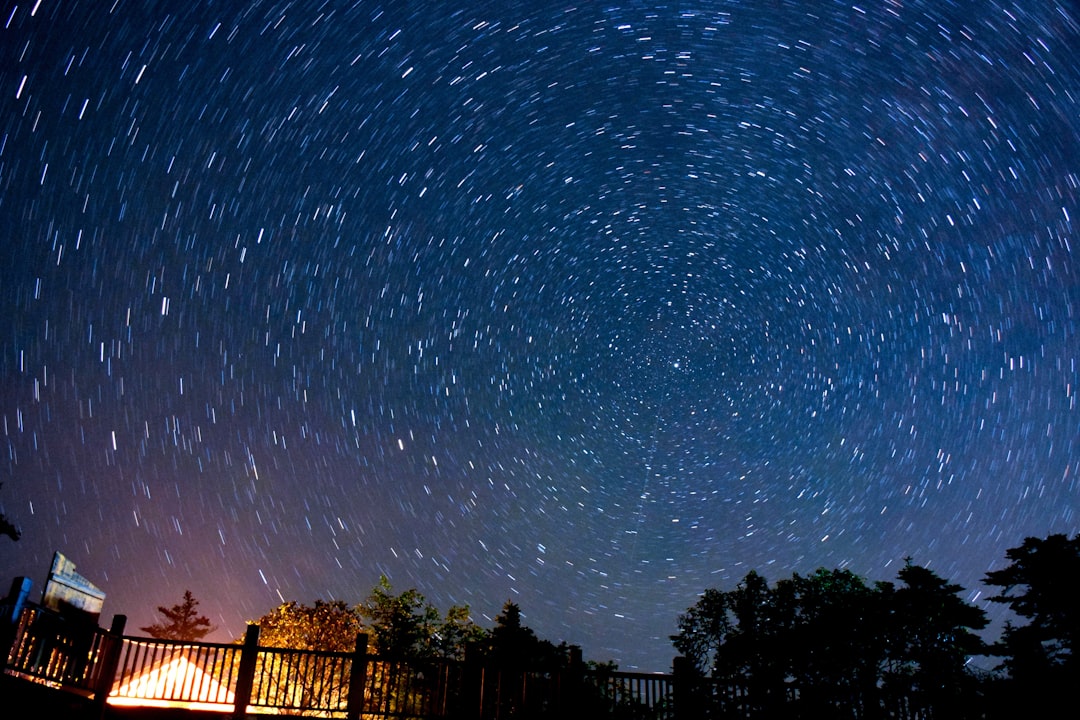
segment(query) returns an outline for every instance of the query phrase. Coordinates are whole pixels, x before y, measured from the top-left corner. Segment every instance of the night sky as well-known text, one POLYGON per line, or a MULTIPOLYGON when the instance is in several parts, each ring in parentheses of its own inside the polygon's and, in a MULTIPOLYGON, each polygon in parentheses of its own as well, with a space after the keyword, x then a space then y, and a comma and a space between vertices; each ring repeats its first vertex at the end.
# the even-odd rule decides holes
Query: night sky
POLYGON ((965 587, 964 598, 986 606, 985 574, 1025 537, 1080 531, 1080 260, 1074 218, 1080 218, 1080 9, 1074 1, 720 0, 677 2, 416 1, 276 2, 29 0, 0 13, 0 441, 0 509, 24 531, 18 544, 0 538, 0 581, 28 574, 39 592, 56 549, 108 594, 103 621, 124 612, 134 633, 190 588, 225 640, 282 601, 362 600, 385 573, 397 591, 415 587, 440 609, 466 602, 484 627, 512 599, 540 637, 582 645, 585 657, 653 671, 670 668, 677 617, 707 588, 731 589, 752 568, 772 581, 821 567, 850 569, 870 580, 894 580, 906 556, 965 587))

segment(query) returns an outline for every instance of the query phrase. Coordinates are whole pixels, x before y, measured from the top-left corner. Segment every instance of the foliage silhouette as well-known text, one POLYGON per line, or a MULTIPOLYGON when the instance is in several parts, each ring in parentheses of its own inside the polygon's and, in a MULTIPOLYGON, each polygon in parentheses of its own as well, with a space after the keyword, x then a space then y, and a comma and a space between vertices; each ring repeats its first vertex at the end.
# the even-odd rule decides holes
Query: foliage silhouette
POLYGON ((887 613, 876 590, 850 571, 820 569, 806 578, 795 574, 791 579, 777 583, 777 595, 788 598, 789 612, 794 618, 785 642, 791 649, 786 670, 793 689, 797 692, 798 708, 807 716, 835 716, 844 708, 878 706, 877 688, 885 653, 885 618, 887 613))
POLYGON ((10 522, 4 514, 0 513, 0 534, 8 537, 14 541, 18 541, 21 537, 21 533, 15 525, 10 522))
POLYGON ((428 656, 429 643, 440 620, 438 610, 428 603, 416 589, 409 589, 395 596, 387 576, 382 576, 378 585, 372 590, 367 599, 358 609, 366 620, 374 640, 375 649, 379 654, 402 658, 428 656))
POLYGON ((432 654, 437 657, 463 661, 468 646, 484 640, 487 636, 487 631, 473 621, 470 615, 470 610, 468 606, 453 605, 449 608, 445 616, 435 628, 434 632, 429 641, 432 654))
MULTIPOLYGON (((6 536, 14 541, 18 541, 21 536, 21 532, 7 517, 5 513, 0 513, 0 536, 6 536)), ((2 488, 2 483, 0 483, 0 488, 2 488)))
POLYGON ((987 573, 984 582, 1001 590, 990 600, 1005 604, 1022 620, 1024 624, 1007 623, 1000 640, 993 649, 994 654, 1004 658, 999 668, 1007 673, 1005 699, 1020 697, 1032 698, 1032 702, 1014 710, 1026 712, 1041 708, 1050 710, 1067 701, 1072 702, 1071 694, 1080 680, 1080 661, 1076 656, 1080 634, 1080 603, 1077 596, 1077 579, 1080 575, 1080 535, 1051 534, 1044 539, 1027 537, 1020 546, 1007 550, 1008 566, 987 573))
POLYGON ((963 588, 942 579, 929 569, 914 565, 908 557, 898 576, 904 585, 897 589, 890 583, 878 584, 891 615, 887 629, 889 646, 885 682, 896 696, 904 696, 918 708, 934 708, 955 715, 960 704, 977 692, 977 679, 967 667, 971 656, 984 655, 988 649, 982 639, 972 631, 985 629, 987 622, 986 613, 960 599, 963 588))
POLYGON ((379 583, 357 610, 366 621, 374 640, 375 651, 381 654, 404 659, 435 658, 462 658, 468 643, 484 636, 484 631, 471 620, 468 606, 450 606, 445 618, 414 588, 395 595, 388 578, 382 576, 379 583))
POLYGON ((717 712, 752 717, 846 717, 871 718, 897 714, 899 705, 914 706, 927 715, 957 709, 967 693, 975 693, 975 684, 965 668, 968 658, 983 651, 982 641, 970 631, 985 628, 986 615, 957 596, 963 589, 910 562, 898 574, 902 587, 880 582, 871 587, 851 571, 820 569, 806 577, 795 574, 770 588, 765 578, 752 570, 733 591, 708 590, 678 620, 679 633, 671 638, 675 646, 701 675, 709 675, 730 689, 713 699, 717 712))
POLYGON ((185 590, 182 601, 171 607, 157 606, 157 612, 164 617, 164 621, 139 628, 150 636, 159 639, 187 641, 199 641, 215 629, 208 617, 199 614, 197 608, 199 601, 195 598, 190 590, 185 590))

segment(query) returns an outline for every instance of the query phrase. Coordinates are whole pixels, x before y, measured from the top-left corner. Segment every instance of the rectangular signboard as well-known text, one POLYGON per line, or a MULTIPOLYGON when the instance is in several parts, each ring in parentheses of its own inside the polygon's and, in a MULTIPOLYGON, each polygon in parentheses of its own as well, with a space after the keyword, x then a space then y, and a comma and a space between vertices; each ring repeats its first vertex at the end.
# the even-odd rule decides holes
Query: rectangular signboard
POLYGON ((52 565, 43 594, 42 606, 64 614, 73 611, 94 616, 95 620, 100 615, 106 594, 75 571, 75 564, 59 552, 55 552, 52 565))

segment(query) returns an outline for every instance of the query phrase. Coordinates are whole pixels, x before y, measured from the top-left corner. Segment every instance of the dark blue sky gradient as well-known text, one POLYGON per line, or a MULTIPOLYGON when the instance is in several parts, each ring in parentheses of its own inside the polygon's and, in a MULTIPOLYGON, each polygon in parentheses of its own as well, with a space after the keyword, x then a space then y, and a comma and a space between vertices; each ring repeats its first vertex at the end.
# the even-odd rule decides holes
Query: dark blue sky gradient
POLYGON ((1073 218, 1080 216, 1080 13, 1073 2, 580 2, 40 2, 7 4, 0 19, 0 217, 9 236, 0 245, 0 502, 25 538, 0 544, 0 571, 42 579, 56 549, 107 592, 106 614, 127 613, 134 629, 190 588, 227 639, 282 600, 363 599, 384 572, 398 590, 415 587, 441 608, 467 602, 485 627, 509 598, 542 637, 582 644, 586 657, 654 671, 669 668, 676 619, 706 587, 730 588, 752 568, 772 580, 821 567, 846 567, 872 580, 894 579, 906 555, 967 588, 967 599, 986 604, 981 578, 1026 536, 1079 531, 1080 271, 1073 218))

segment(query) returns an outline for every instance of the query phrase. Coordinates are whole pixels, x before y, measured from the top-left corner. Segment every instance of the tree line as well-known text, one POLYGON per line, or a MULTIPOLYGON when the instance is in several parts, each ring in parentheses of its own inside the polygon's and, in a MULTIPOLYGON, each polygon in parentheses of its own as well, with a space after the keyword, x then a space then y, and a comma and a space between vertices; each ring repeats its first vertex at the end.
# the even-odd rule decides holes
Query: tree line
MULTIPOLYGON (((1006 566, 985 574, 984 584, 996 589, 990 600, 1013 611, 998 640, 988 643, 978 633, 989 625, 985 610, 963 599, 964 588, 907 559, 894 581, 869 582, 848 570, 821 568, 807 576, 796 574, 772 584, 753 570, 732 590, 706 589, 678 620, 671 643, 695 676, 727 691, 712 692, 705 701, 716 717, 730 713, 749 718, 1017 717, 1062 703, 1080 680, 1080 664, 1075 655, 1080 632, 1080 537, 1055 534, 1042 539, 1030 537, 1006 552, 1006 566), (981 670, 971 662, 977 655, 995 659, 994 670, 981 670)), ((357 633, 368 633, 375 654, 412 659, 464 659, 466 652, 497 665, 554 672, 570 664, 570 646, 541 639, 523 623, 519 606, 508 601, 489 630, 472 621, 468 606, 453 606, 443 615, 414 588, 396 594, 385 576, 361 604, 351 605, 342 601, 286 602, 257 619, 263 646, 313 650, 352 651, 357 633)), ((158 608, 165 621, 141 629, 154 637, 197 641, 213 630, 209 620, 197 612, 197 602, 188 591, 178 606, 158 608)), ((591 666, 615 669, 611 662, 591 666)))
MULTIPOLYGON (((373 654, 407 660, 449 659, 464 660, 466 652, 476 653, 477 659, 495 662, 501 666, 552 671, 567 667, 570 661, 570 646, 564 642, 557 644, 541 638, 523 622, 519 605, 507 600, 490 630, 474 623, 468 605, 452 605, 444 615, 415 588, 396 593, 384 575, 363 602, 353 605, 341 600, 327 601, 317 600, 311 605, 292 601, 283 603, 250 623, 260 626, 259 643, 265 647, 337 652, 352 652, 358 633, 369 634, 369 649, 373 654)), ((160 606, 156 609, 164 621, 140 628, 152 638, 193 641, 201 640, 215 629, 208 618, 198 613, 198 601, 187 590, 182 602, 170 607, 160 606)))
POLYGON ((820 569, 808 576, 795 575, 771 585, 753 570, 732 591, 706 590, 678 620, 678 634, 671 636, 675 647, 699 675, 742 689, 738 702, 742 717, 1025 717, 1035 709, 1059 707, 1080 681, 1080 663, 1075 656, 1080 627, 1080 536, 1050 535, 1044 539, 1028 538, 1005 554, 1009 564, 984 576, 984 583, 997 591, 989 600, 1009 606, 1015 618, 1008 621, 997 641, 988 644, 975 632, 988 627, 986 611, 961 599, 964 589, 907 560, 894 582, 868 583, 850 571, 820 569), (977 655, 997 659, 993 672, 977 670, 970 661, 977 655))

